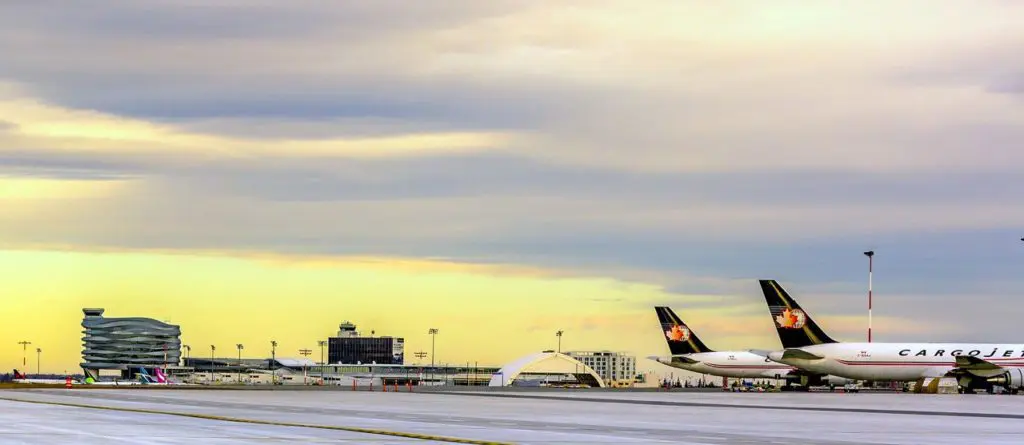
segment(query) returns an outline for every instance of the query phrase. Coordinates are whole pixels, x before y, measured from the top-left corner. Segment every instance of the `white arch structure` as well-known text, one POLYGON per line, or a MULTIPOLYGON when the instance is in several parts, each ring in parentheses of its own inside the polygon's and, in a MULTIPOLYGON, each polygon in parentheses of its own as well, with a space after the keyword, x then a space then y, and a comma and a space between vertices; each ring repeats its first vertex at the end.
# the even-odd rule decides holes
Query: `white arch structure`
POLYGON ((492 375, 489 386, 505 386, 512 385, 521 374, 539 373, 552 374, 588 374, 596 380, 600 387, 605 387, 605 382, 595 371, 585 364, 567 355, 554 352, 541 352, 522 357, 505 365, 496 373, 492 375))

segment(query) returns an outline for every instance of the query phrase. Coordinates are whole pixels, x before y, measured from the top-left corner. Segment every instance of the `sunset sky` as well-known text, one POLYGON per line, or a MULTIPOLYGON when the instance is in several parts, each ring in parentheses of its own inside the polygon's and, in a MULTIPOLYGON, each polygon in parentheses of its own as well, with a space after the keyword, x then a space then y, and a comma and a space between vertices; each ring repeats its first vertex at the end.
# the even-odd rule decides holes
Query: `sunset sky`
POLYGON ((9 2, 0 11, 0 373, 22 365, 21 340, 32 341, 28 371, 35 372, 35 346, 43 348, 43 372, 80 371, 82 307, 106 307, 106 316, 147 316, 179 324, 195 355, 208 355, 211 343, 230 357, 241 342, 248 356, 268 356, 270 339, 279 341, 279 356, 296 356, 350 320, 365 332, 406 337, 407 353, 430 350, 429 328, 437 327, 437 361, 496 365, 556 345, 555 330, 564 329, 563 349, 610 349, 637 353, 641 367, 667 371, 641 357, 668 353, 652 305, 671 305, 710 348, 778 348, 756 279, 777 278, 835 338, 856 342, 865 338, 867 263, 862 251, 875 249, 875 340, 1021 341, 1018 324, 1024 290, 1024 94, 1024 3, 1007 1, 840 1, 481 0, 298 2, 251 0, 98 0, 83 3, 9 2))

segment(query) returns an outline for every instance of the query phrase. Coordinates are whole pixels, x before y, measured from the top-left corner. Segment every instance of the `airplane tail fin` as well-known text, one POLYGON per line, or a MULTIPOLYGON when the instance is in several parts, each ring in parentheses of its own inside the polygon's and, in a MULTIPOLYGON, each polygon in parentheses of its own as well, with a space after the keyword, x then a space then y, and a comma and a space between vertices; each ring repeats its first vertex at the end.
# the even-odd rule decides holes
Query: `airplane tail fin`
POLYGON ((14 369, 13 374, 13 379, 18 380, 23 380, 27 378, 25 374, 16 369, 14 369))
POLYGON ((713 352, 710 348, 706 347, 701 341, 669 307, 659 306, 655 308, 660 324, 672 355, 676 355, 707 352, 713 352))
POLYGON ((167 383, 167 378, 162 369, 158 368, 155 368, 155 376, 157 383, 167 383))
POLYGON ((139 382, 143 384, 153 383, 155 381, 153 377, 149 375, 149 374, 144 367, 139 367, 139 371, 137 375, 139 382))
POLYGON ((775 280, 759 280, 769 311, 777 330, 783 348, 797 348, 820 344, 836 343, 836 341, 829 337, 775 280))

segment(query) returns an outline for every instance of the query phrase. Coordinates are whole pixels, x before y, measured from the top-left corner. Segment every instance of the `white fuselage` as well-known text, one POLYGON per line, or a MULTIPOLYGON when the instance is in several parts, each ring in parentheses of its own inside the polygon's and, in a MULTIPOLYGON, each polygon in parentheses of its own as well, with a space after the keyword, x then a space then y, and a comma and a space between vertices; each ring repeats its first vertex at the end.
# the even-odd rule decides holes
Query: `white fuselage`
POLYGON ((687 363, 683 361, 662 357, 656 360, 666 365, 698 373, 724 377, 745 378, 782 378, 794 370, 792 366, 773 362, 765 357, 744 351, 720 351, 718 352, 710 352, 687 354, 684 357, 698 361, 695 363, 687 363))
POLYGON ((19 384, 62 384, 62 385, 66 383, 66 379, 15 379, 11 382, 19 384))
POLYGON ((783 351, 776 351, 769 354, 770 359, 779 363, 790 365, 815 373, 827 374, 859 380, 906 381, 943 376, 956 367, 955 357, 959 355, 973 356, 1003 367, 1024 367, 1024 344, 966 344, 944 343, 832 343, 795 348, 823 358, 819 359, 783 358, 783 351))

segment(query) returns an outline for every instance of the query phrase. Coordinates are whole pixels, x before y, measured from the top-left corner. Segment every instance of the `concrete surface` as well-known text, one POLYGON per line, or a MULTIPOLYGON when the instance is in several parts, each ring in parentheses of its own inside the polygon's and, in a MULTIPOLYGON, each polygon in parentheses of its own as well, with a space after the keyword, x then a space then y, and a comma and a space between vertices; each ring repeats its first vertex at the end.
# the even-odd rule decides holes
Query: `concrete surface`
POLYGON ((0 443, 9 444, 188 444, 296 443, 406 444, 439 443, 413 439, 384 437, 372 435, 316 429, 257 425, 145 414, 30 404, 0 400, 0 443))
MULTIPOLYGON (((1024 396, 879 394, 721 393, 547 393, 558 400, 527 397, 537 395, 486 394, 482 395, 366 392, 154 390, 72 390, 12 390, 0 392, 0 398, 55 402, 212 415, 246 419, 367 428, 472 439, 537 444, 590 443, 779 444, 1017 444, 1024 435, 1024 422, 1018 419, 971 417, 980 413, 1024 416, 1024 396), (881 414, 862 410, 888 410, 881 414)), ((0 415, 16 420, 0 426, 0 442, 41 443, 179 443, 188 438, 204 438, 203 443, 330 441, 337 443, 425 443, 420 440, 306 428, 254 425, 151 414, 128 413, 0 401, 0 415), (44 425, 47 429, 35 429, 30 425, 44 425)))
POLYGON ((714 392, 692 393, 672 393, 626 392, 615 394, 582 391, 535 393, 493 393, 464 391, 434 392, 453 396, 530 399, 535 400, 569 400, 585 403, 601 402, 621 404, 700 407, 723 407, 739 409, 760 409, 857 413, 869 413, 965 417, 986 417, 1024 420, 1024 396, 958 395, 947 394, 869 393, 860 394, 842 393, 731 393, 720 391, 714 392))

